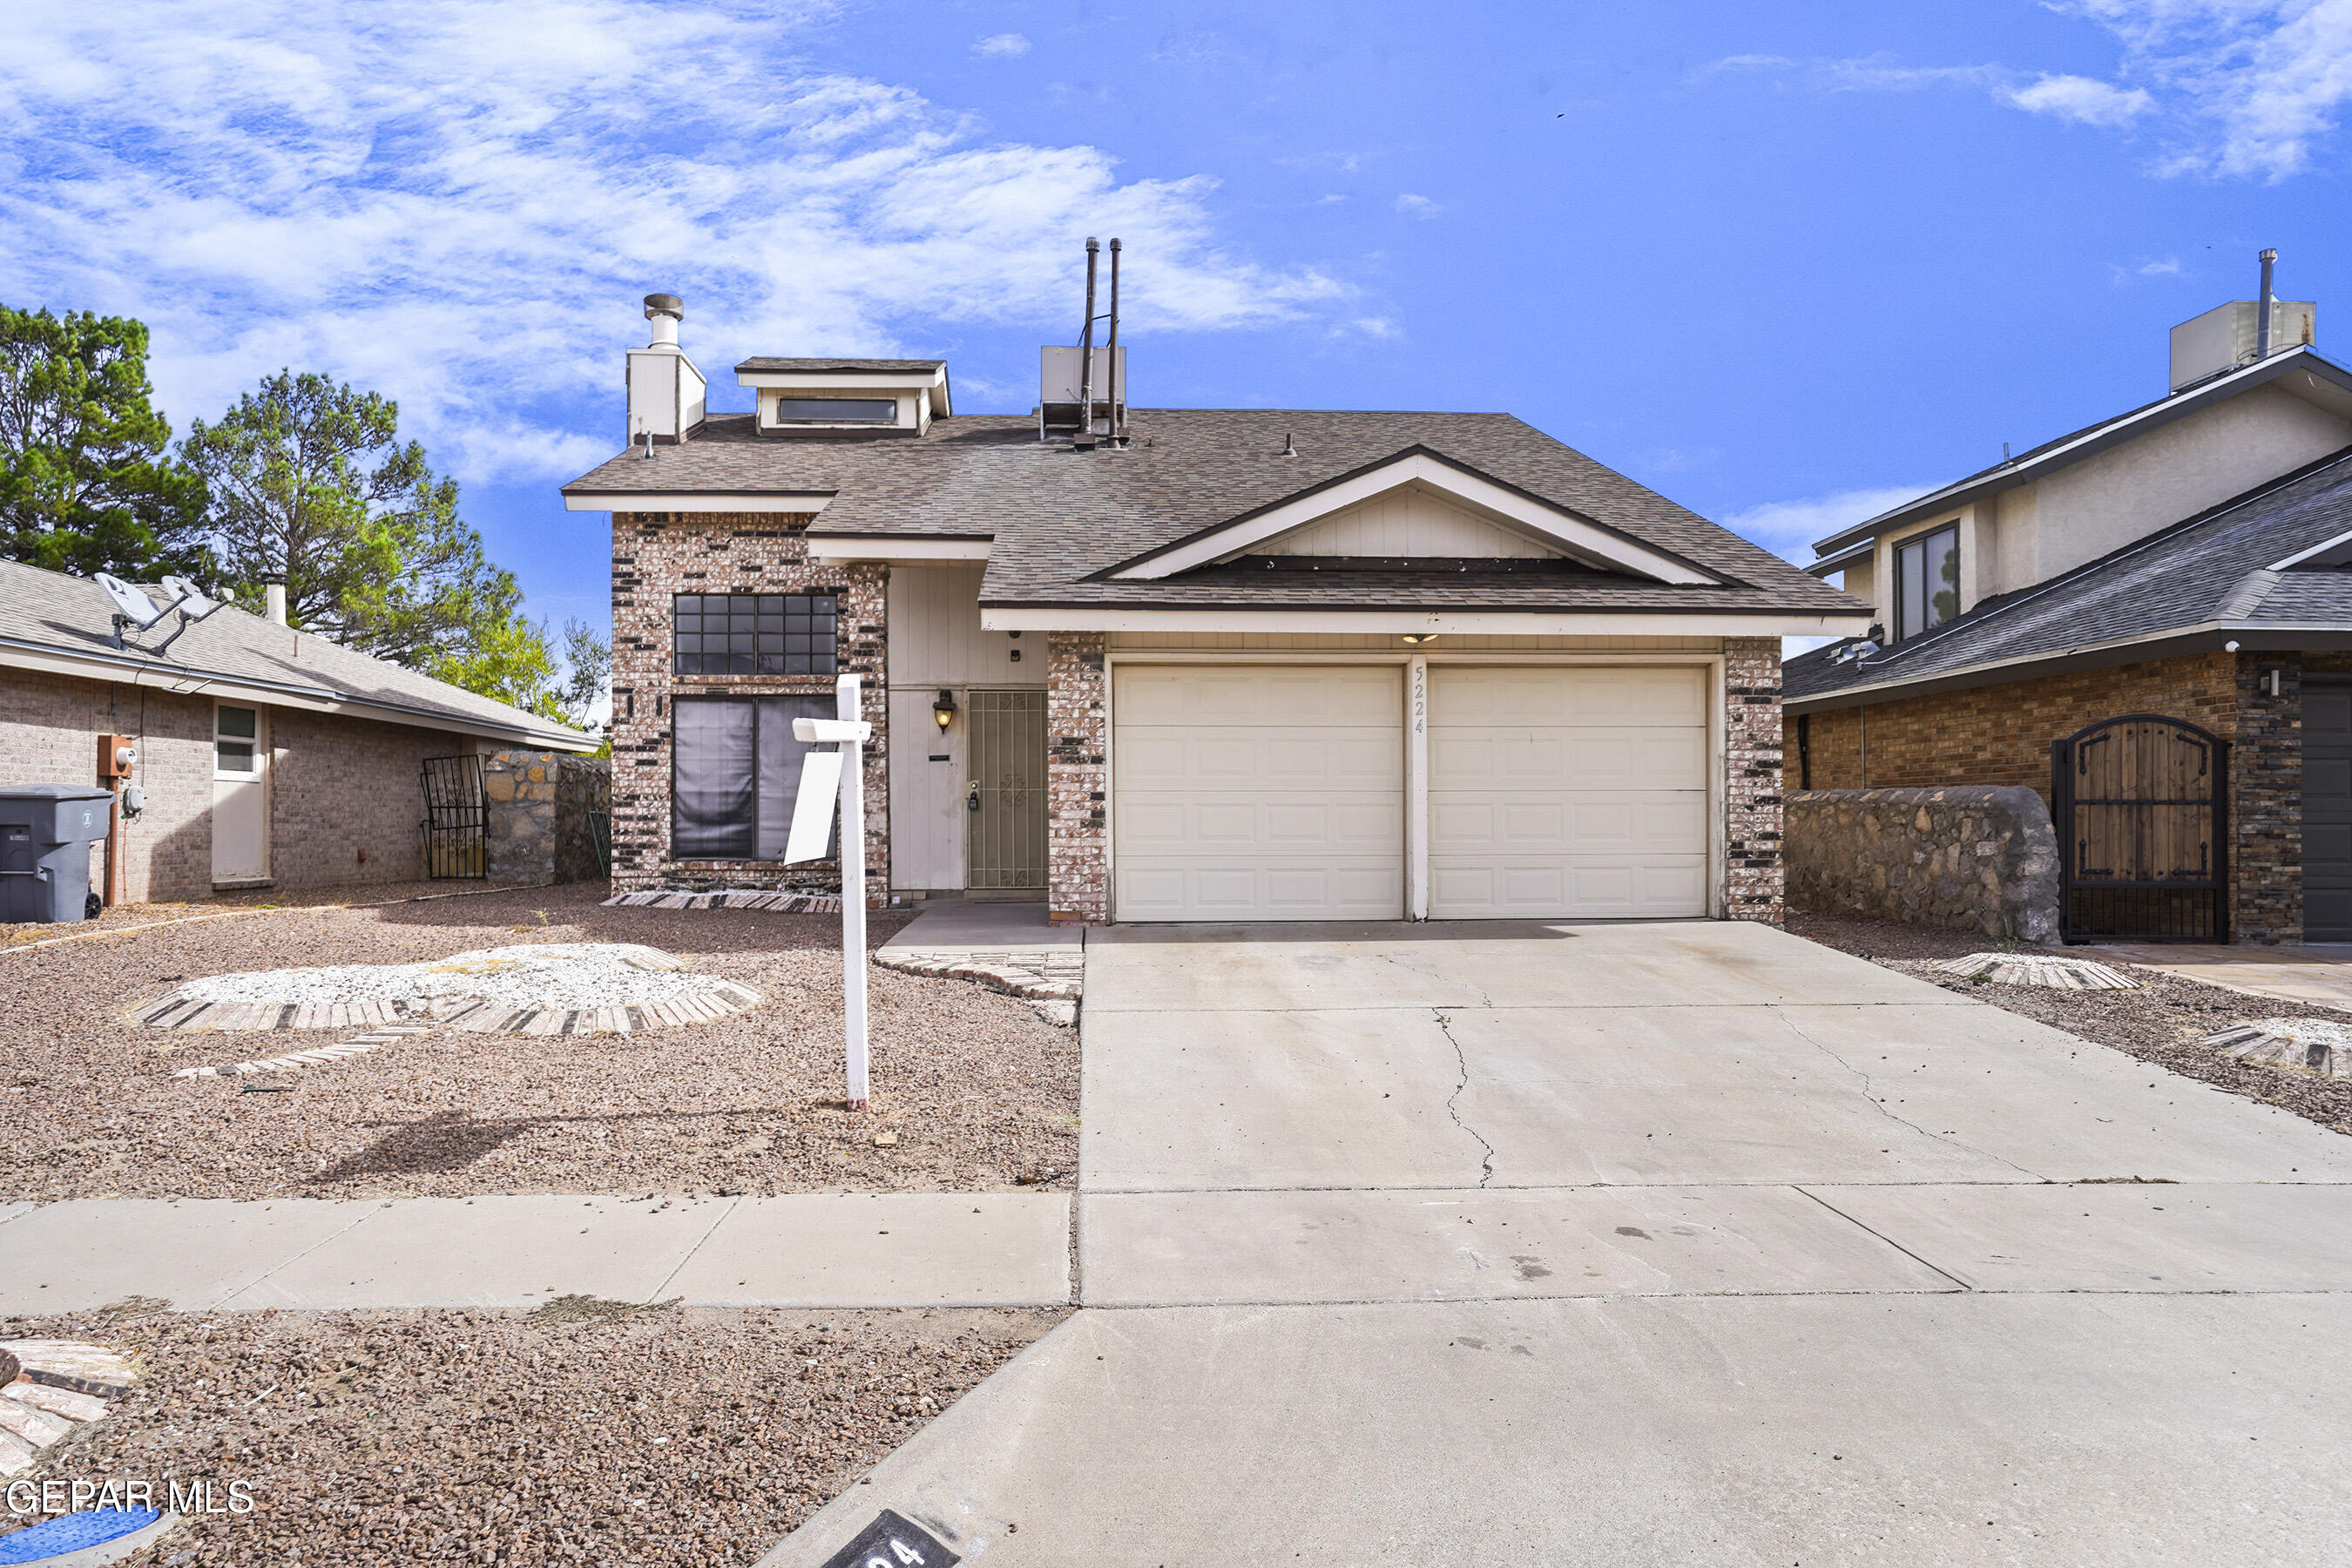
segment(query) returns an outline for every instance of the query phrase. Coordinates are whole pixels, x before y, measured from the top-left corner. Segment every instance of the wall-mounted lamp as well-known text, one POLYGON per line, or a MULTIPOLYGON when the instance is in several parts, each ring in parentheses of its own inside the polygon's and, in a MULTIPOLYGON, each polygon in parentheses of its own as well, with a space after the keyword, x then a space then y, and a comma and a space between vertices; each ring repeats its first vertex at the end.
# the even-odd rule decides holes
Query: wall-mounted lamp
POLYGON ((944 731, 950 728, 957 711, 957 706, 951 690, 941 689, 934 704, 934 718, 940 729, 944 731))
POLYGON ((1409 645, 1421 645, 1434 641, 1438 634, 1404 634, 1402 640, 1409 645))

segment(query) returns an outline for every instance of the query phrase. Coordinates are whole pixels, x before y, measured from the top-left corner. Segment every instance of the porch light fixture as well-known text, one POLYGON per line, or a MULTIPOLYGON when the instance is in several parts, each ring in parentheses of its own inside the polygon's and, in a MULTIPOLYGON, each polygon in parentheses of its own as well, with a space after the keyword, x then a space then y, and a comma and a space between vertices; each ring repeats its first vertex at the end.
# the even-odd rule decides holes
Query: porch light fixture
POLYGON ((1421 645, 1434 641, 1438 634, 1402 634, 1402 641, 1409 645, 1421 645))
POLYGON ((944 731, 949 729, 957 711, 957 706, 951 690, 941 689, 934 704, 934 718, 940 731, 944 731))

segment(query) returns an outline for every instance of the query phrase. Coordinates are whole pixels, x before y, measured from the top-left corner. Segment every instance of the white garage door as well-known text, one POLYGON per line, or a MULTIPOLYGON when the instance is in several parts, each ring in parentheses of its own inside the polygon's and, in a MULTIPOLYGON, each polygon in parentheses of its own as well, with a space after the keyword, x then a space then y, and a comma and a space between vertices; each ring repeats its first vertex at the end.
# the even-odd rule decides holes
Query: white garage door
POLYGON ((1433 918, 1700 916, 1707 913, 1707 738, 1705 670, 1696 667, 1433 667, 1431 670, 1431 914, 1433 918))
POLYGON ((1403 795, 1402 670, 1396 667, 1128 667, 1117 669, 1113 699, 1113 862, 1116 918, 1125 921, 1397 919, 1403 914, 1403 795))

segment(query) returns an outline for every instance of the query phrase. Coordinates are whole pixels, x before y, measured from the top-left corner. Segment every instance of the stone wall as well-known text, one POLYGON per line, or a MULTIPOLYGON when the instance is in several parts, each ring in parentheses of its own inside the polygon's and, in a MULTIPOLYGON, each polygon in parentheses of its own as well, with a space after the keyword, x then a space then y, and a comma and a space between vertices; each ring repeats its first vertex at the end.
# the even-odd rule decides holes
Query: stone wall
POLYGON ((1778 638, 1726 638, 1723 645, 1726 759, 1726 918, 1779 924, 1784 916, 1782 721, 1780 707, 1780 644, 1778 638))
POLYGON ((838 669, 866 674, 862 716, 875 727, 864 756, 868 903, 883 902, 888 885, 888 708, 885 661, 887 568, 878 565, 814 565, 806 548, 807 513, 616 513, 613 520, 613 881, 615 891, 748 888, 833 892, 841 881, 838 863, 679 860, 670 858, 672 755, 669 709, 673 697, 833 693, 835 677, 674 676, 672 651, 672 595, 745 591, 834 594, 839 599, 836 628, 838 669))
POLYGON ((494 882, 536 885, 601 879, 588 821, 590 812, 610 810, 610 765, 605 760, 554 752, 509 751, 488 754, 483 758, 484 785, 488 801, 487 841, 489 879, 494 882))
POLYGON ((1049 920, 1063 923, 1100 924, 1108 919, 1108 831, 1106 802, 1108 733, 1105 633, 1049 633, 1047 640, 1047 777, 1049 920))
POLYGON ((2037 794, 2021 786, 1956 786, 1937 789, 1816 790, 1790 794, 1784 806, 1788 901, 1791 908, 1959 930, 2033 943, 2054 942, 2059 937, 2060 869, 2057 842, 2047 807, 2037 794))
POLYGON ((1805 744, 1788 747, 1785 780, 1790 789, 1842 790, 1976 785, 2025 787, 2049 805, 2053 743, 2099 720, 2149 712, 2189 721, 2231 742, 2230 815, 2231 938, 2235 942, 2268 944, 2301 942, 2301 680, 2305 669, 2348 667, 2342 655, 2215 652, 1825 710, 1789 721, 1803 726, 1805 744), (2271 697, 2264 671, 2280 670, 2280 695, 2271 697))

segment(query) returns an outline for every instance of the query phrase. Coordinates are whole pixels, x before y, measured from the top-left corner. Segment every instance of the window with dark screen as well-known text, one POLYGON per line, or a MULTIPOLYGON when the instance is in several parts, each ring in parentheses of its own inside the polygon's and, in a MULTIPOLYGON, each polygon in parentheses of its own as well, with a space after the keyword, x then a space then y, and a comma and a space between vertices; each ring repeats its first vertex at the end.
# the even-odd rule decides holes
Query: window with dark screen
POLYGON ((1895 637, 1897 641, 1921 635, 1958 616, 1959 610, 1959 552, 1958 528, 1946 526, 1895 545, 1895 637))
POLYGON ((812 748, 793 738, 794 718, 833 718, 837 704, 834 696, 812 694, 734 698, 680 697, 673 702, 672 858, 681 859, 780 859, 784 852, 798 791, 803 756, 812 748))
POLYGON ((677 675, 835 675, 837 668, 835 635, 837 599, 834 595, 682 594, 673 596, 673 668, 677 675))

